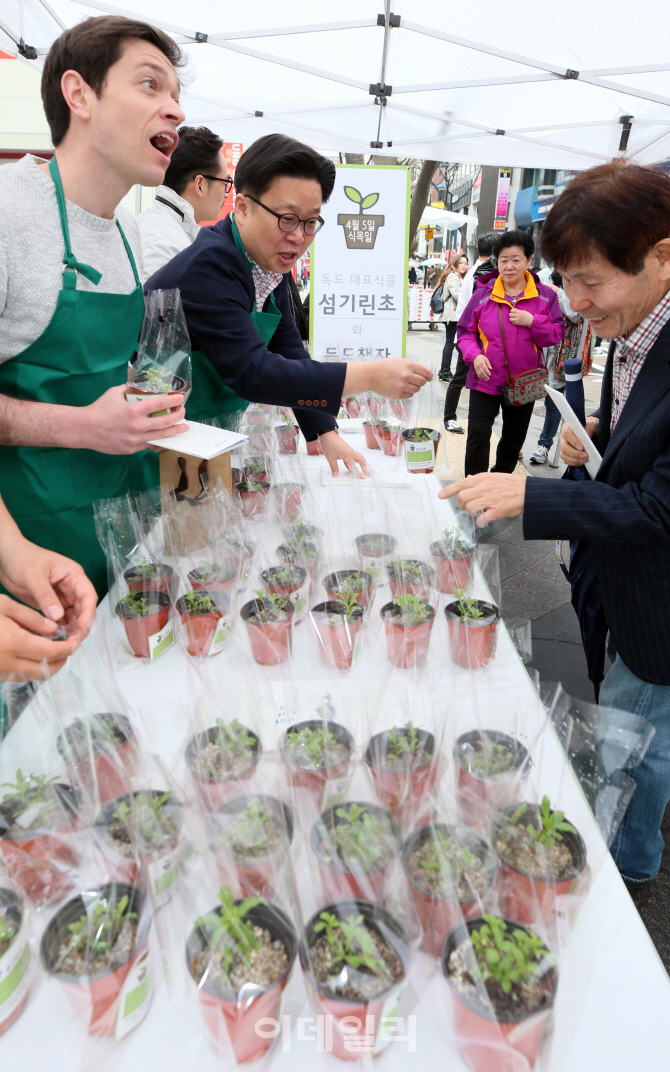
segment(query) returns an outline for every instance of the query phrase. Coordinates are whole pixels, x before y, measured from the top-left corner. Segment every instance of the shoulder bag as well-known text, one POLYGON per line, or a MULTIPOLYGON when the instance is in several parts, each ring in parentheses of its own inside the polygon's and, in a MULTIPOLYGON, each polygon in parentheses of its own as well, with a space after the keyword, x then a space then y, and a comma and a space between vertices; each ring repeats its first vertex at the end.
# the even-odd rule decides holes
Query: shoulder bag
POLYGON ((432 294, 430 301, 430 306, 433 313, 441 314, 444 308, 443 289, 443 285, 439 285, 432 294))
POLYGON ((498 304, 499 320, 507 378, 506 394, 509 402, 517 407, 538 400, 546 395, 546 386, 548 379, 548 373, 545 367, 541 365, 529 371, 520 373, 512 377, 509 370, 502 305, 498 304))

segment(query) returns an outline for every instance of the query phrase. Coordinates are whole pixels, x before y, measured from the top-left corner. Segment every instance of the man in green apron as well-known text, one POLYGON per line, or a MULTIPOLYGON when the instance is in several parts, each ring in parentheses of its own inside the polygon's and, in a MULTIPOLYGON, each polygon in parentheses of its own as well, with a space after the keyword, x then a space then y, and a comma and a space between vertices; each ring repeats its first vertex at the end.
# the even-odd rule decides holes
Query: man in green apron
POLYGON ((129 405, 124 396, 128 363, 134 352, 143 318, 144 302, 137 263, 141 243, 134 219, 117 205, 135 183, 153 187, 162 181, 183 115, 175 66, 181 62, 180 51, 170 38, 145 24, 113 16, 84 21, 57 39, 44 62, 42 97, 56 153, 49 164, 30 156, 0 170, 0 492, 25 537, 79 561, 101 595, 106 591, 106 562, 95 535, 92 502, 158 484, 157 457, 145 449, 149 439, 182 431, 174 425, 184 417, 183 405, 156 419, 150 414, 165 407, 165 398, 129 405))
POLYGON ((286 276, 306 250, 323 221, 320 216, 321 207, 333 191, 335 166, 308 146, 279 134, 259 138, 241 157, 234 176, 237 193, 234 216, 202 229, 195 242, 149 279, 146 289, 179 287, 193 347, 193 388, 186 415, 193 420, 230 416, 253 402, 292 407, 307 441, 320 437, 323 452, 335 474, 341 459, 350 470, 365 460, 339 436, 335 419, 343 398, 369 390, 393 399, 411 397, 432 375, 428 367, 398 358, 352 363, 312 362, 303 345, 290 309, 286 276))

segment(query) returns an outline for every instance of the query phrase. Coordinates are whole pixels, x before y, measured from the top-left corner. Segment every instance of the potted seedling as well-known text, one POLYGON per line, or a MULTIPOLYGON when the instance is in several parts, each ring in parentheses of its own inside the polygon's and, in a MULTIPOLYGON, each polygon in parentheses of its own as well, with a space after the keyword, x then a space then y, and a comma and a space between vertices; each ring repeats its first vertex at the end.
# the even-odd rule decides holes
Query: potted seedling
POLYGON ((445 940, 441 956, 442 969, 451 991, 459 1052, 467 1066, 475 1072, 516 1072, 534 1067, 542 1042, 542 1038, 555 996, 558 978, 554 957, 539 936, 531 930, 498 916, 484 915, 456 926, 445 940))
POLYGON ((23 905, 17 894, 8 888, 0 887, 0 1037, 16 1021, 26 1007, 29 995, 31 954, 23 905))
POLYGON ((304 485, 293 482, 287 482, 273 485, 272 490, 278 513, 281 518, 290 519, 298 516, 304 485))
MULTIPOLYGON (((187 400, 190 393, 190 386, 188 387, 185 379, 172 373, 165 368, 155 367, 145 368, 141 371, 131 372, 131 378, 125 396, 126 400, 133 401, 142 401, 153 395, 170 395, 183 394, 187 400)), ((170 412, 169 408, 151 414, 152 417, 165 415, 170 412)))
POLYGON ((290 415, 285 413, 282 417, 282 421, 275 423, 275 433, 277 441, 279 454, 283 455, 296 453, 299 433, 299 429, 290 415))
POLYGON ((229 616, 230 604, 227 597, 216 592, 206 591, 189 591, 177 601, 176 607, 186 632, 188 653, 193 656, 201 656, 214 655, 221 651, 232 632, 229 616))
POLYGON ((219 593, 230 597, 239 571, 237 561, 231 558, 221 563, 208 562, 188 572, 188 580, 194 592, 203 591, 213 593, 219 593))
POLYGON ((341 595, 338 599, 320 603, 312 608, 311 617, 319 638, 319 655, 324 664, 335 669, 350 669, 358 650, 357 640, 364 616, 364 609, 356 600, 356 594, 341 595))
POLYGON ((374 215, 369 212, 377 204, 380 195, 376 192, 363 196, 355 187, 345 185, 344 190, 346 196, 356 207, 356 215, 352 215, 352 211, 338 214, 337 219, 338 226, 343 226, 347 249, 374 249, 378 230, 384 225, 385 215, 374 215))
POLYGON ((500 910, 503 914, 525 924, 533 923, 539 916, 548 925, 552 923, 565 895, 578 893, 585 885, 586 847, 576 828, 566 820, 563 811, 552 808, 549 797, 545 795, 539 806, 523 802, 508 806, 497 819, 494 826, 493 844, 501 860, 499 879, 500 910))
POLYGON ((404 726, 397 726, 376 734, 370 739, 365 752, 365 761, 371 774, 377 795, 383 806, 395 812, 408 810, 415 814, 424 797, 431 792, 437 779, 439 762, 435 749, 435 738, 433 734, 417 727, 409 720, 404 726))
POLYGON ((381 448, 384 454, 388 456, 397 456, 401 450, 402 442, 400 425, 387 423, 380 427, 379 433, 381 448))
POLYGON ((53 777, 34 774, 26 776, 18 768, 15 783, 4 783, 5 792, 0 807, 0 848, 9 877, 33 903, 41 906, 59 900, 73 885, 71 873, 78 863, 78 858, 68 838, 77 826, 77 798, 72 788, 53 777))
POLYGON ((295 611, 294 624, 302 621, 307 612, 310 587, 310 579, 307 569, 301 566, 288 563, 261 571, 260 575, 264 585, 270 595, 277 595, 292 602, 295 611))
POLYGON ((102 806, 127 791, 130 779, 136 771, 137 759, 137 744, 133 728, 128 718, 122 714, 106 712, 83 718, 77 718, 58 736, 56 744, 74 778, 80 782, 89 794, 93 794, 97 802, 102 806))
POLYGON ((468 596, 465 589, 456 589, 453 594, 457 598, 445 606, 444 612, 447 620, 451 658, 458 665, 467 669, 476 669, 488 664, 493 658, 500 616, 500 611, 494 604, 468 596))
POLYGON ((121 796, 108 804, 97 816, 94 824, 97 834, 113 866, 113 878, 131 885, 145 886, 138 864, 138 856, 147 873, 155 907, 160 907, 168 901, 173 894, 177 877, 180 836, 183 823, 183 810, 181 804, 170 791, 142 790, 121 796))
POLYGON ((426 427, 417 427, 402 431, 402 438, 404 445, 405 458, 408 471, 417 474, 427 474, 433 471, 436 459, 437 446, 441 438, 439 431, 426 427))
POLYGON ((404 842, 401 854, 402 864, 409 883, 412 899, 422 930, 421 948, 430 955, 439 956, 446 936, 462 920, 481 915, 482 903, 492 889, 495 880, 498 861, 489 844, 469 831, 449 826, 443 823, 430 823, 417 828, 404 842))
POLYGON ((423 665, 427 657, 430 635, 435 616, 435 608, 415 595, 405 594, 384 605, 380 613, 385 627, 388 657, 392 664, 401 668, 419 667, 423 665))
POLYGON ((252 777, 262 753, 261 739, 235 718, 229 723, 217 718, 216 725, 191 738, 186 748, 185 761, 203 805, 210 810, 216 810, 226 801, 238 796, 244 792, 246 782, 252 777))
POLYGON ((458 803, 461 817, 465 823, 486 827, 492 814, 518 799, 521 788, 530 770, 531 760, 528 751, 522 743, 515 738, 496 730, 473 730, 460 735, 456 742, 454 752, 458 772, 457 783, 458 803))
POLYGON ((282 520, 281 525, 282 531, 287 542, 311 542, 317 545, 319 540, 323 534, 321 529, 312 523, 297 516, 288 519, 282 520))
POLYGON ((345 601, 348 596, 355 596, 355 602, 368 609, 374 597, 373 579, 371 573, 366 570, 343 569, 328 574, 323 580, 323 585, 326 590, 330 601, 345 601))
POLYGON ((136 657, 154 659, 170 646, 173 640, 172 624, 170 620, 170 597, 166 592, 149 590, 130 591, 116 604, 115 612, 122 620, 130 648, 136 657))
POLYGON ((176 583, 177 579, 174 570, 168 565, 164 563, 155 563, 145 558, 124 571, 123 576, 130 591, 161 591, 170 594, 176 590, 176 583))
MULTIPOLYGON (((258 794, 251 796, 240 796, 222 805, 216 813, 217 832, 216 844, 222 846, 232 858, 242 895, 272 896, 277 877, 288 855, 293 836, 293 817, 291 811, 282 801, 272 796, 258 794)), ((221 877, 225 877, 225 868, 221 877)))
POLYGON ((430 600, 432 596, 435 574, 434 568, 421 560, 406 558, 391 561, 386 567, 392 598, 397 599, 400 595, 412 594, 425 601, 430 600))
POLYGON ((430 551, 436 571, 436 584, 440 592, 445 594, 466 589, 471 580, 471 566, 475 548, 473 541, 459 528, 448 526, 439 540, 434 541, 430 546, 430 551))
POLYGON ((268 467, 266 458, 262 456, 251 456, 246 459, 243 468, 243 475, 248 479, 256 481, 268 481, 268 467))
POLYGON ((370 574, 375 584, 381 581, 386 564, 391 560, 397 545, 397 541, 395 537, 380 533, 367 533, 355 538, 354 542, 360 561, 362 570, 370 574))
POLYGON ((333 721, 319 718, 302 721, 292 725, 286 730, 280 746, 280 754, 293 787, 306 789, 320 800, 327 781, 344 777, 347 773, 354 749, 354 739, 345 727, 333 721))
POLYGON ((270 483, 266 480, 247 477, 235 486, 240 498, 244 517, 250 519, 259 515, 264 511, 266 497, 270 489, 270 483))
POLYGON ((273 665, 287 660, 291 649, 291 629, 294 613, 294 604, 289 600, 261 589, 255 592, 256 598, 243 606, 239 614, 246 625, 254 660, 261 665, 273 665))
POLYGON ((399 850, 399 828, 396 821, 388 811, 374 804, 349 801, 340 805, 334 805, 326 809, 312 827, 310 837, 311 848, 317 858, 324 895, 335 900, 354 898, 383 902, 387 888, 390 870, 399 850))
POLYGON ((360 416, 361 408, 361 400, 355 395, 349 398, 343 399, 343 405, 348 418, 356 419, 360 416))
POLYGON ((316 581, 316 574, 318 566, 318 547, 310 541, 297 538, 287 540, 287 542, 278 546, 276 550, 277 557, 287 564, 303 566, 308 572, 312 581, 316 581))
POLYGON ((381 430, 387 426, 387 422, 376 416, 372 416, 363 422, 366 447, 369 449, 381 449, 381 430))
POLYGON ((88 1034, 95 1036, 115 1036, 118 1040, 141 1020, 148 1010, 151 996, 151 980, 147 939, 151 916, 145 905, 145 894, 135 886, 111 882, 94 890, 88 890, 67 902, 51 919, 42 937, 40 952, 43 969, 64 985, 66 995, 75 1011, 86 1016, 88 1034))
POLYGON ((316 438, 306 441, 307 454, 311 456, 322 456, 323 452, 320 438, 317 436, 316 438))
POLYGON ((219 889, 219 903, 211 911, 197 919, 186 945, 186 960, 189 972, 197 986, 205 1023, 219 1049, 227 1053, 231 1046, 238 1064, 257 1060, 272 1046, 273 1038, 264 1030, 255 1030, 265 1021, 279 1019, 282 993, 287 983, 297 951, 297 936, 291 923, 281 910, 258 896, 236 900, 228 885, 219 889))
POLYGON ((343 900, 320 909, 308 922, 300 949, 301 964, 309 984, 310 995, 315 1011, 333 1025, 332 1052, 338 1059, 355 1060, 373 1040, 373 1053, 379 1052, 386 1042, 381 1033, 382 1019, 396 1015, 402 1001, 409 962, 409 940, 403 928, 383 906, 363 900, 343 900))

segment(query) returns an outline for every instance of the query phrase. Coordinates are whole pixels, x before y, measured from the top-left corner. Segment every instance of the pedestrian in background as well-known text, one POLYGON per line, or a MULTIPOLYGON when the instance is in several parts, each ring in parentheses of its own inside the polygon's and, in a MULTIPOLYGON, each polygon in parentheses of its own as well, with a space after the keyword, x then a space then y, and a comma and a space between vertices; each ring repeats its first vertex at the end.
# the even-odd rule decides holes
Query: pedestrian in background
POLYGON ((440 371, 438 375, 441 381, 448 382, 452 380, 451 365, 452 355, 455 343, 455 338, 458 319, 456 309, 463 279, 468 270, 468 261, 465 253, 454 257, 441 275, 437 285, 442 287, 443 309, 438 321, 445 323, 445 338, 440 371))

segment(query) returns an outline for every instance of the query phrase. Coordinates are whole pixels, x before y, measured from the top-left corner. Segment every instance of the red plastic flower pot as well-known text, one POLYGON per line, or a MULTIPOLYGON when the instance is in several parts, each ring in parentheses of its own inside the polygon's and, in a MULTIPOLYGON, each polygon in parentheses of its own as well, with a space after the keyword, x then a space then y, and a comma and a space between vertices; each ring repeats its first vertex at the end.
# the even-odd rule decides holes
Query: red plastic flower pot
POLYGON ((219 740, 221 732, 217 725, 191 738, 186 747, 185 756, 186 765, 202 803, 207 810, 215 811, 224 803, 248 792, 247 784, 254 774, 262 753, 261 739, 250 729, 243 727, 246 733, 253 741, 249 748, 249 766, 243 773, 215 779, 207 779, 195 773, 194 766, 198 753, 203 751, 209 743, 215 743, 219 740))
POLYGON ((344 406, 348 417, 354 419, 358 418, 360 416, 361 408, 361 404, 356 398, 344 399, 344 406))
POLYGON ((459 736, 454 747, 454 756, 458 772, 457 789, 459 812, 463 821, 470 825, 487 827, 493 814, 519 799, 520 792, 531 766, 531 760, 526 747, 513 737, 496 730, 471 730, 459 736), (511 753, 511 768, 495 775, 478 774, 473 768, 472 760, 482 748, 482 741, 489 746, 502 746, 511 753))
POLYGON ((260 896, 268 899, 272 898, 278 878, 287 860, 293 838, 294 824, 292 811, 287 805, 276 797, 263 794, 252 796, 239 796, 223 804, 216 812, 217 831, 221 829, 221 842, 224 847, 223 859, 218 861, 220 881, 225 884, 229 881, 229 861, 232 855, 233 864, 238 880, 241 897, 260 896), (236 859, 229 846, 225 846, 226 838, 225 829, 234 824, 236 817, 245 810, 250 801, 254 799, 260 801, 263 805, 278 821, 284 833, 281 846, 272 853, 258 856, 249 856, 243 860, 236 859))
POLYGON ((279 545, 276 549, 277 557, 287 563, 300 566, 308 572, 312 582, 315 583, 319 563, 318 550, 315 544, 306 540, 296 545, 289 543, 279 545))
POLYGON ((248 480, 253 481, 260 481, 269 482, 267 461, 261 456, 249 456, 244 464, 242 472, 242 483, 248 480))
POLYGON ((58 736, 56 744, 69 769, 73 770, 84 787, 102 806, 126 792, 137 767, 137 751, 134 730, 126 715, 105 712, 94 716, 89 720, 77 719, 58 736))
POLYGON ((494 656, 500 616, 500 611, 495 605, 481 600, 475 600, 475 605, 482 612, 483 618, 463 620, 459 612, 459 605, 455 601, 446 605, 444 611, 448 627, 450 655, 455 664, 467 669, 476 669, 487 665, 494 656))
POLYGON ((152 608, 152 612, 142 617, 135 617, 127 616, 128 612, 121 601, 116 605, 115 612, 122 620, 130 647, 134 655, 139 658, 150 658, 151 653, 150 644, 150 638, 162 631, 168 623, 170 616, 170 598, 164 591, 151 591, 141 590, 140 594, 152 608))
POLYGON ((351 618, 347 619, 344 607, 335 600, 318 604, 312 608, 311 616, 319 638, 319 655, 324 664, 335 669, 349 669, 352 665, 356 650, 357 637, 361 627, 364 611, 363 606, 354 607, 351 618), (334 615, 341 620, 337 622, 331 621, 334 615))
POLYGON ((251 616, 251 611, 259 606, 258 600, 252 600, 242 607, 240 614, 246 626, 254 660, 261 665, 273 665, 284 662, 288 659, 291 649, 291 631, 293 616, 293 605, 286 609, 288 615, 283 621, 262 623, 254 621, 251 616))
POLYGON ((406 464, 409 472, 418 475, 431 473, 434 469, 436 460, 437 447, 442 435, 435 430, 427 427, 407 429, 402 432, 406 464), (427 434, 429 438, 418 438, 419 431, 427 434))
POLYGON ((323 580, 323 585, 326 590, 330 601, 337 602, 342 594, 354 594, 357 602, 366 609, 369 607, 374 596, 373 580, 371 574, 366 571, 359 571, 346 569, 329 573, 323 580), (356 574, 358 574, 360 581, 360 585, 353 585, 348 579, 356 574))
POLYGON ((397 544, 397 538, 381 533, 368 533, 355 537, 354 543, 361 565, 361 569, 369 573, 374 584, 382 583, 384 567, 393 557, 397 544))
MULTIPOLYGON (((376 805, 356 800, 357 806, 363 809, 386 828, 383 840, 386 848, 394 853, 382 867, 367 870, 359 869, 353 870, 337 856, 335 845, 323 831, 324 826, 329 833, 338 823, 337 810, 341 805, 334 805, 326 809, 313 824, 310 831, 310 846, 318 862, 324 899, 346 900, 351 898, 383 903, 388 889, 389 878, 400 844, 400 831, 398 823, 391 813, 376 805)), ((348 801, 342 806, 349 807, 352 802, 348 801)))
POLYGON ((72 872, 79 866, 79 858, 71 842, 71 836, 77 827, 77 796, 71 786, 58 782, 54 787, 60 806, 57 830, 26 830, 22 835, 11 829, 14 824, 13 814, 6 800, 0 807, 0 848, 8 876, 33 904, 41 906, 57 902, 72 888, 73 882, 72 872))
MULTIPOLYGON (((586 847, 579 833, 561 832, 562 842, 570 851, 573 863, 570 873, 559 881, 545 881, 534 878, 513 865, 505 856, 503 851, 497 849, 500 860, 498 880, 500 914, 524 924, 533 924, 541 919, 548 926, 555 922, 557 915, 566 912, 568 895, 581 898, 585 895, 588 882, 586 874, 586 847)), ((516 801, 505 809, 494 825, 493 842, 495 847, 498 833, 504 829, 504 820, 520 806, 516 801)), ((541 811, 536 805, 528 803, 526 813, 518 820, 523 823, 536 821, 541 811)))
POLYGON ((275 426, 275 432, 277 440, 279 454, 285 455, 288 454, 295 454, 297 451, 297 446, 299 430, 296 426, 283 423, 275 426))
POLYGON ((416 814, 425 798, 432 792, 440 772, 440 756, 435 754, 435 738, 433 734, 417 728, 418 746, 416 752, 418 760, 413 766, 409 761, 398 769, 397 765, 390 765, 388 757, 389 731, 383 731, 373 736, 366 747, 364 758, 372 778, 377 796, 383 806, 394 812, 416 814))
MULTIPOLYGON (((114 970, 79 976, 73 976, 57 970, 57 957, 61 943, 68 934, 70 925, 86 914, 86 904, 80 895, 69 901, 53 916, 43 935, 40 947, 40 955, 43 968, 64 985, 66 997, 79 1020, 85 1022, 89 1036, 114 1037, 122 987, 135 962, 144 955, 148 947, 148 932, 151 920, 150 912, 145 908, 145 894, 135 886, 121 883, 111 883, 100 887, 96 892, 104 899, 114 898, 117 905, 125 894, 129 897, 128 910, 137 913, 138 927, 133 947, 127 959, 114 970)), ((87 902, 91 898, 87 890, 87 902)))
POLYGON ((255 517, 262 513, 265 508, 265 500, 270 488, 270 484, 264 480, 258 480, 254 479, 253 483, 256 487, 252 487, 250 481, 244 481, 235 486, 240 498, 244 517, 248 519, 255 517))
POLYGON ((306 616, 311 582, 307 569, 297 565, 289 564, 282 567, 271 567, 260 572, 261 579, 268 592, 272 595, 278 595, 292 603, 294 607, 294 624, 298 624, 306 616), (289 570, 290 580, 284 577, 283 570, 289 570))
POLYGON ((427 602, 432 598, 433 588, 435 580, 435 572, 432 566, 419 560, 407 559, 399 559, 386 565, 386 570, 393 600, 397 599, 400 595, 412 594, 427 602), (419 583, 408 583, 407 576, 410 567, 418 567, 422 578, 419 583))
POLYGON ((426 661, 432 628, 435 616, 435 609, 427 604, 430 614, 429 620, 413 626, 395 624, 394 619, 401 611, 397 604, 389 602, 382 608, 380 613, 384 624, 386 636, 388 658, 394 666, 402 668, 422 667, 426 661))
MULTIPOLYGON (((132 836, 139 839, 140 833, 137 824, 134 801, 139 797, 158 797, 162 795, 159 790, 145 790, 124 794, 108 804, 99 812, 94 821, 94 830, 109 866, 108 876, 115 881, 139 887, 145 893, 147 874, 154 876, 161 871, 161 862, 173 857, 180 840, 183 823, 183 809, 179 801, 174 797, 163 805, 163 809, 175 823, 176 830, 150 851, 143 851, 137 841, 137 853, 134 846, 130 846, 128 855, 118 850, 108 832, 108 828, 119 808, 124 805, 130 809, 129 824, 132 836)), ((154 897, 160 897, 160 891, 154 888, 154 897)))
POLYGON ((332 721, 320 719, 311 719, 294 724, 287 729, 280 746, 280 755, 288 774, 292 787, 308 790, 316 800, 320 800, 327 781, 344 777, 348 771, 355 745, 354 738, 344 726, 332 721), (336 741, 346 747, 348 754, 338 762, 329 762, 327 752, 323 763, 317 767, 305 767, 294 755, 288 744, 289 735, 304 729, 315 730, 325 730, 334 735, 336 741))
POLYGON ((21 900, 15 892, 7 888, 0 887, 0 921, 12 927, 13 934, 5 948, 0 942, 0 1037, 5 1033, 24 1011, 29 997, 31 952, 28 939, 28 931, 25 925, 25 914, 21 900))
POLYGON ((320 439, 316 438, 315 440, 308 441, 306 442, 307 454, 311 456, 316 456, 323 455, 323 452, 320 439))
POLYGON ((430 823, 417 828, 404 842, 401 852, 401 862, 407 878, 415 911, 422 928, 421 948, 430 955, 439 957, 447 934, 463 920, 480 916, 485 902, 489 899, 495 882, 498 861, 489 844, 466 829, 459 830, 442 823, 430 823), (410 870, 408 859, 428 841, 435 841, 440 831, 453 838, 460 848, 468 848, 483 862, 489 877, 489 887, 479 897, 474 894, 465 900, 441 898, 420 884, 410 870))
MULTIPOLYGON (((173 375, 170 390, 158 391, 145 390, 148 381, 146 372, 135 373, 134 378, 127 383, 126 400, 147 400, 158 395, 168 397, 182 394, 187 401, 192 388, 186 384, 186 380, 181 376, 173 375)), ((165 415, 172 411, 171 409, 164 409, 150 415, 155 417, 165 415)), ((166 379, 171 374, 167 373, 166 379)))
POLYGON ((364 431, 366 447, 369 449, 381 449, 381 429, 386 426, 383 424, 373 424, 365 420, 364 425, 364 431))
POLYGON ((188 580, 193 591, 203 591, 220 593, 229 597, 231 596, 238 572, 238 566, 237 562, 230 560, 226 563, 213 568, 201 567, 188 572, 188 580))
POLYGON ((230 603, 226 597, 215 592, 210 592, 210 596, 216 607, 203 613, 195 613, 189 610, 186 595, 177 600, 176 607, 187 636, 187 652, 193 656, 206 656, 210 654, 220 624, 230 610, 230 603))
MULTIPOLYGON (((460 1056, 473 1072, 530 1072, 534 1067, 541 1047, 547 1020, 551 1013, 559 976, 555 967, 549 967, 543 978, 543 1004, 535 1013, 518 1019, 496 1019, 492 1010, 488 1013, 467 1002, 464 995, 458 992, 451 981, 448 971, 449 960, 453 950, 467 938, 474 928, 480 926, 485 920, 478 918, 457 925, 446 938, 441 953, 442 970, 451 991, 455 1028, 460 1056)), ((517 928, 517 923, 506 920, 510 929, 517 928)))
POLYGON ((308 982, 310 1001, 317 1014, 323 1016, 327 1031, 326 1048, 337 1058, 343 1060, 359 1060, 363 1052, 369 1052, 370 1043, 376 1043, 376 1053, 383 1048, 384 1042, 379 1038, 382 1018, 395 1010, 401 1003, 410 960, 409 939, 403 928, 382 905, 362 900, 343 900, 326 906, 315 913, 306 926, 304 938, 300 946, 301 966, 308 982), (391 947, 403 967, 391 987, 368 1002, 356 1002, 339 996, 316 982, 310 962, 311 952, 318 936, 314 929, 323 910, 343 920, 361 915, 368 926, 372 925, 391 947))
POLYGON ((452 593, 456 590, 467 588, 470 582, 473 554, 457 557, 452 557, 438 552, 438 548, 443 546, 440 541, 435 541, 429 547, 436 573, 436 585, 441 593, 446 594, 452 593))
POLYGON ((388 456, 396 456, 400 453, 402 446, 402 441, 400 429, 382 426, 380 430, 380 442, 383 453, 388 456))
POLYGON ((298 514, 300 508, 302 492, 304 491, 304 485, 297 483, 286 483, 274 485, 272 489, 273 495, 280 517, 286 519, 291 518, 298 514))
POLYGON ((175 590, 177 579, 174 570, 168 564, 159 563, 154 567, 131 567, 124 572, 123 576, 130 591, 161 591, 170 594, 175 590))
MULTIPOLYGON (((212 989, 207 978, 207 973, 199 979, 194 970, 193 958, 201 954, 208 946, 208 937, 202 926, 193 929, 186 944, 186 960, 189 973, 197 985, 203 1018, 218 1051, 227 1056, 232 1048, 237 1064, 247 1063, 258 1060, 272 1047, 275 1035, 268 1032, 263 1022, 268 1019, 279 1021, 282 993, 288 981, 297 952, 298 937, 290 921, 279 908, 270 903, 251 908, 244 918, 253 924, 268 930, 274 940, 280 940, 285 946, 289 964, 283 975, 264 990, 254 986, 238 994, 222 994, 212 989)), ((211 910, 218 913, 220 906, 211 910)))

